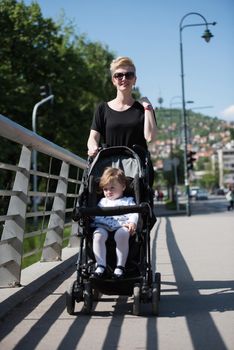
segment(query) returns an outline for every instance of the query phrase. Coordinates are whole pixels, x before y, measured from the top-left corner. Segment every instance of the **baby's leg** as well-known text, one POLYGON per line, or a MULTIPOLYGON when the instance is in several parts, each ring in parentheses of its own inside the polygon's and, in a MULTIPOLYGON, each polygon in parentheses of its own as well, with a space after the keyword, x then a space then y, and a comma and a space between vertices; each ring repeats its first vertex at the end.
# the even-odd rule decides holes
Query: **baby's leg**
POLYGON ((103 273, 104 269, 105 266, 106 268, 106 245, 105 243, 108 237, 108 233, 105 229, 101 228, 96 228, 93 235, 93 250, 98 268, 94 271, 97 273, 103 273))
MULTIPOLYGON (((114 240, 115 238, 116 244, 117 266, 120 266, 125 267, 126 261, 128 256, 129 246, 129 232, 127 228, 125 227, 120 227, 115 233, 114 240)), ((121 269, 117 268, 116 268, 114 272, 117 275, 122 275, 123 271, 121 269)))

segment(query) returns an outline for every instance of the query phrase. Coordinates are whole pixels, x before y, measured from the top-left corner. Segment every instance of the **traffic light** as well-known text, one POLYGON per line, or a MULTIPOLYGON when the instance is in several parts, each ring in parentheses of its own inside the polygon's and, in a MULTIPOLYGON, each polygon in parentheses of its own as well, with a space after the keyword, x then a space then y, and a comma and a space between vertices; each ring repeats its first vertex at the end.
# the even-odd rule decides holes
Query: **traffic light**
POLYGON ((196 160, 196 158, 194 158, 194 157, 196 153, 197 152, 189 151, 187 154, 187 166, 188 170, 193 170, 193 164, 196 160))
POLYGON ((40 95, 44 98, 48 97, 48 96, 52 95, 52 91, 51 86, 50 84, 47 84, 40 86, 40 95))

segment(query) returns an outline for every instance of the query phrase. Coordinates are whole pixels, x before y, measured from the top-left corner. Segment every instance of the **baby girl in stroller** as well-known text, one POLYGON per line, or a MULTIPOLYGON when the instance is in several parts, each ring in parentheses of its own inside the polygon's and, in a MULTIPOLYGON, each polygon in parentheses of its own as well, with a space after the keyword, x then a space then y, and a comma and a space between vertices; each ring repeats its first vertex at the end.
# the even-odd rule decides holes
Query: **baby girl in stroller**
MULTIPOLYGON (((135 234, 139 215, 136 213, 129 213, 124 215, 104 216, 96 216, 93 225, 95 228, 93 235, 93 250, 95 257, 97 266, 93 274, 93 278, 100 278, 105 277, 106 267, 106 241, 108 237, 108 231, 114 234, 114 239, 116 243, 116 249, 117 265, 113 274, 113 278, 118 279, 124 277, 125 266, 128 255, 129 247, 129 237, 135 234)), ((109 167, 107 167, 100 179, 99 187, 104 192, 104 197, 99 201, 98 206, 103 207, 113 207, 127 205, 127 206, 136 204, 133 197, 127 197, 123 195, 127 185, 127 179, 123 171, 120 169, 109 167)))

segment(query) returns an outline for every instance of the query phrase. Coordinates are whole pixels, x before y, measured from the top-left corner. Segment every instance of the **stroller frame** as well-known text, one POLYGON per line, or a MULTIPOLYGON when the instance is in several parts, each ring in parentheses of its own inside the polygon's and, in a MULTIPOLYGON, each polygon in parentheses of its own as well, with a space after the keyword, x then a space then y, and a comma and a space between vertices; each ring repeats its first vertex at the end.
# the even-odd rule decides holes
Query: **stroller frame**
POLYGON ((79 223, 80 248, 76 268, 76 279, 70 283, 66 292, 66 305, 68 314, 74 314, 75 308, 75 303, 84 302, 82 311, 87 314, 91 314, 93 302, 98 300, 101 294, 133 296, 133 315, 140 315, 140 304, 151 302, 153 315, 158 315, 161 285, 161 275, 157 272, 153 275, 151 263, 150 230, 155 222, 153 212, 152 190, 149 186, 149 153, 137 146, 133 146, 133 149, 122 147, 112 147, 101 149, 97 156, 93 159, 89 158, 87 168, 83 175, 83 179, 77 204, 73 211, 73 220, 79 223), (92 278, 95 266, 95 258, 92 251, 92 237, 91 218, 95 216, 121 215, 136 212, 140 214, 141 221, 140 228, 137 228, 136 235, 129 238, 129 254, 126 265, 126 273, 122 279, 116 280, 110 277, 113 270, 113 261, 111 261, 115 247, 114 240, 110 238, 107 239, 107 273, 105 278, 97 279, 92 278), (97 198, 94 200, 90 199, 96 192, 97 182, 96 177, 101 175, 106 166, 118 167, 123 169, 127 177, 131 177, 136 201, 136 205, 132 206, 127 206, 103 208, 97 207, 97 198), (141 202, 140 190, 139 186, 144 188, 144 197, 141 202))

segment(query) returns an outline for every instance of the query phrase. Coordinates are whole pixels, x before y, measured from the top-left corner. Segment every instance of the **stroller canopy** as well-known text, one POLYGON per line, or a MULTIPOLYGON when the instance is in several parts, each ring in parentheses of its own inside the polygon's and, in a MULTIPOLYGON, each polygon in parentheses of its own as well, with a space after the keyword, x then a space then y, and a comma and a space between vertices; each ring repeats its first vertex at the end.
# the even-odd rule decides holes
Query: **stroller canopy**
POLYGON ((93 161, 89 170, 88 175, 92 175, 96 178, 101 176, 103 172, 106 167, 111 167, 118 168, 124 171, 125 176, 134 178, 137 174, 140 178, 144 176, 144 171, 141 163, 141 159, 139 158, 138 154, 131 149, 127 147, 121 146, 113 147, 106 148, 101 150, 93 161))

